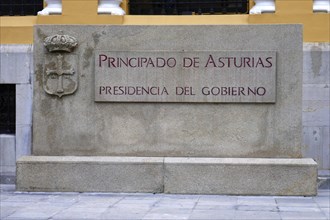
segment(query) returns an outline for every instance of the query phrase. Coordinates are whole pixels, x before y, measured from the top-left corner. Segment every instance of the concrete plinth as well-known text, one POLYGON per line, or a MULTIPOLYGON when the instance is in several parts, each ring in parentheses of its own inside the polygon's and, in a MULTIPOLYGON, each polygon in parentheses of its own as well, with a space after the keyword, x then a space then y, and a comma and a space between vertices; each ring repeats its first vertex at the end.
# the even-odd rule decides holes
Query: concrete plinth
POLYGON ((68 157, 34 156, 26 156, 18 160, 17 165, 17 190, 24 191, 53 191, 92 192, 163 192, 163 158, 157 158, 129 157, 124 158, 114 157, 68 157))
POLYGON ((165 193, 212 194, 249 195, 302 195, 307 196, 316 195, 317 191, 316 179, 317 179, 317 163, 311 159, 277 159, 255 158, 165 158, 165 165, 166 170, 165 177, 165 193))
POLYGON ((50 156, 27 156, 21 158, 17 163, 17 190, 22 191, 73 191, 78 192, 82 191, 97 192, 142 192, 163 193, 219 194, 254 195, 302 195, 307 196, 316 195, 317 191, 316 179, 317 175, 317 164, 311 159, 275 159, 253 158, 184 158, 162 157, 72 157, 50 156))

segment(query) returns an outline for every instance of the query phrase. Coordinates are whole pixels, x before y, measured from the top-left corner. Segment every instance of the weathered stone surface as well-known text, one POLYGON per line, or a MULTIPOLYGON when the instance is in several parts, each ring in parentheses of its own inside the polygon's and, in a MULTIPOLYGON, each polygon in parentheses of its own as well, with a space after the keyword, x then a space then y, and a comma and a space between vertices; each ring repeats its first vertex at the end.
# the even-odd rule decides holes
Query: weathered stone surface
POLYGON ((17 190, 24 191, 62 191, 87 192, 89 191, 98 192, 163 192, 163 158, 113 157, 64 157, 24 156, 19 159, 17 163, 17 190))
POLYGON ((115 192, 154 192, 177 193, 210 194, 264 195, 315 195, 317 188, 316 180, 317 176, 317 165, 312 159, 267 159, 245 158, 174 158, 152 157, 145 158, 129 157, 67 157, 29 156, 20 158, 17 164, 17 190, 28 191, 91 191, 96 192, 100 191, 115 192))
POLYGON ((35 27, 35 64, 33 146, 33 155, 120 156, 180 156, 219 157, 301 157, 301 97, 302 65, 302 41, 300 25, 211 26, 72 26, 51 26, 45 25, 35 27), (120 51, 255 51, 276 51, 277 57, 276 104, 192 104, 159 103, 155 104, 137 103, 94 103, 94 85, 95 50, 120 51), (78 63, 79 85, 77 91, 72 95, 59 98, 46 94, 42 87, 42 76, 47 53, 43 45, 44 38, 55 34, 62 29, 64 33, 77 38, 79 44, 74 53, 78 55, 78 63))
POLYGON ((73 54, 56 53, 54 54, 47 54, 45 59, 47 60, 44 67, 43 82, 43 88, 46 93, 50 95, 55 95, 61 98, 64 95, 68 95, 72 94, 76 91, 78 86, 78 82, 77 63, 77 56, 73 54))
POLYGON ((324 176, 324 175, 329 177, 330 157, 329 138, 330 130, 329 132, 329 127, 324 126, 316 127, 312 127, 306 126, 303 130, 303 140, 304 146, 302 151, 304 156, 313 158, 316 162, 317 162, 319 170, 319 175, 324 176), (328 174, 325 175, 323 171, 320 170, 326 170, 328 174))
POLYGON ((304 52, 303 60, 304 60, 303 64, 304 72, 303 83, 306 84, 320 84, 329 83, 330 81, 330 77, 329 73, 330 69, 330 62, 329 64, 330 56, 330 44, 328 43, 304 43, 303 46, 303 54, 304 52))
POLYGON ((303 110, 302 114, 303 132, 303 156, 308 157, 312 157, 318 164, 319 170, 319 174, 328 176, 329 174, 330 163, 329 144, 329 131, 330 121, 329 117, 330 107, 329 91, 330 85, 330 43, 304 43, 303 52, 304 50, 304 59, 303 66, 304 64, 303 79, 303 110))
POLYGON ((19 125, 32 125, 32 104, 33 86, 30 84, 16 84, 16 124, 19 125))
POLYGON ((31 151, 32 135, 32 125, 25 125, 17 124, 16 127, 16 135, 15 133, 16 139, 16 149, 15 151, 16 155, 16 159, 20 158, 22 156, 27 155, 31 155, 31 151))
POLYGON ((303 101, 303 113, 302 117, 303 123, 306 126, 316 126, 329 127, 330 115, 329 116, 330 109, 330 105, 329 101, 323 101, 325 100, 319 101, 315 101, 311 100, 313 101, 303 101))
MULTIPOLYGON (((15 167, 16 159, 23 155, 30 154, 31 150, 32 118, 32 98, 33 90, 32 85, 33 63, 33 49, 32 45, 0 45, 0 84, 16 84, 16 131, 15 135, 9 135, 12 140, 14 141, 10 141, 10 146, 8 146, 9 141, 3 142, 0 140, 1 144, 1 161, 6 163, 10 161, 11 166, 2 166, 1 172, 10 172, 1 178, 1 183, 11 183, 15 182, 14 179, 16 167, 15 167)), ((4 137, 8 135, 1 135, 0 139, 4 137)))
POLYGON ((15 135, 10 135, 0 134, 0 172, 1 174, 6 173, 11 173, 15 172, 16 159, 15 150, 15 135))
POLYGON ((0 83, 23 84, 31 84, 31 75, 33 68, 32 45, 0 45, 1 56, 0 59, 0 83))
POLYGON ((164 189, 165 193, 191 193, 214 194, 256 195, 316 195, 317 191, 316 179, 317 179, 317 163, 311 159, 286 159, 242 158, 165 158, 165 170, 164 189))

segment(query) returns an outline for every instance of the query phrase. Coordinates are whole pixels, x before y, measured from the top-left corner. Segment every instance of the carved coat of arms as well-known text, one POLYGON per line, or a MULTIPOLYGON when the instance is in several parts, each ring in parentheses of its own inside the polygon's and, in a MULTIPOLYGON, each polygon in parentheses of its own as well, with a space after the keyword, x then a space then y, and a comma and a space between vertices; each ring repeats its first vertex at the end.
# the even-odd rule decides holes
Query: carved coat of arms
POLYGON ((77 40, 73 37, 66 35, 57 34, 46 38, 44 41, 44 45, 50 53, 46 54, 45 58, 43 80, 43 87, 46 93, 60 97, 66 95, 73 94, 77 90, 78 86, 77 59, 77 55, 71 53, 77 45, 77 40))

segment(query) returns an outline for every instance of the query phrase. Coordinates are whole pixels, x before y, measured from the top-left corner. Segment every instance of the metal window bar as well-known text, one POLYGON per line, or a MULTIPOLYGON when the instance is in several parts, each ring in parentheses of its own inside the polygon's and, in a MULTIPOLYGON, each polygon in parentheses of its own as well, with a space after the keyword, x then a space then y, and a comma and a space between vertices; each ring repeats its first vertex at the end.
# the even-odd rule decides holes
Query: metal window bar
POLYGON ((131 15, 181 15, 204 14, 248 14, 248 10, 249 0, 207 0, 203 1, 199 0, 129 0, 129 11, 131 15))
POLYGON ((18 16, 33 15, 37 15, 37 12, 42 10, 43 8, 43 0, 0 0, 0 16, 18 16))
POLYGON ((0 134, 15 134, 16 124, 16 88, 15 84, 0 84, 0 134))

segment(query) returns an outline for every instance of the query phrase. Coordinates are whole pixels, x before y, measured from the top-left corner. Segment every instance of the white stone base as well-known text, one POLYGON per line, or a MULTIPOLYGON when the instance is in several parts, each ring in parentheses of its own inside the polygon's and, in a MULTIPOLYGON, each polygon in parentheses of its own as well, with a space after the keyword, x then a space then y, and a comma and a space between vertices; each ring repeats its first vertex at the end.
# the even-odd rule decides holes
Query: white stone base
POLYGON ((64 191, 87 192, 127 192, 176 193, 203 194, 262 195, 292 195, 311 196, 317 194, 317 164, 311 159, 273 159, 251 158, 199 158, 147 157, 90 157, 54 156, 25 156, 17 161, 17 191, 64 191))

